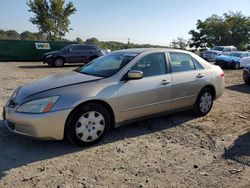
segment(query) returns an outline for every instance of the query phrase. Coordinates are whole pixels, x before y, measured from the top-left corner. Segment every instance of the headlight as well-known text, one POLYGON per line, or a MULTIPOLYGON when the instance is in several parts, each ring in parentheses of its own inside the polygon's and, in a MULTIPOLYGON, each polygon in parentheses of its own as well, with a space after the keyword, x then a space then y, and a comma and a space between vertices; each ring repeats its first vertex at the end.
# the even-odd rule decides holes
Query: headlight
POLYGON ((47 55, 46 58, 49 58, 53 56, 53 54, 49 54, 51 55, 47 55))
POLYGON ((17 110, 17 112, 35 113, 45 113, 50 111, 59 98, 59 96, 52 96, 54 97, 50 97, 34 100, 30 101, 21 105, 17 110))

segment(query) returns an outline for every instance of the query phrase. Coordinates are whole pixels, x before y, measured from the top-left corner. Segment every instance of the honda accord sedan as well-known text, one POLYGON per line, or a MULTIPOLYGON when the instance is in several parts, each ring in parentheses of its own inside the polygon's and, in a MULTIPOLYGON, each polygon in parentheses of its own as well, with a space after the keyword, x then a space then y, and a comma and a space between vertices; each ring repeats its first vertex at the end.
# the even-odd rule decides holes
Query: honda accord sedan
POLYGON ((111 128, 141 119, 176 111, 187 109, 193 109, 194 113, 200 116, 204 116, 209 113, 213 105, 213 101, 222 95, 224 87, 224 74, 220 67, 215 65, 210 64, 195 54, 185 51, 170 49, 130 49, 112 52, 100 57, 81 67, 76 70, 66 73, 55 74, 20 87, 16 89, 6 104, 3 111, 3 117, 6 127, 12 132, 41 139, 54 139, 59 140, 66 138, 71 142, 78 145, 90 145, 99 142, 111 128))

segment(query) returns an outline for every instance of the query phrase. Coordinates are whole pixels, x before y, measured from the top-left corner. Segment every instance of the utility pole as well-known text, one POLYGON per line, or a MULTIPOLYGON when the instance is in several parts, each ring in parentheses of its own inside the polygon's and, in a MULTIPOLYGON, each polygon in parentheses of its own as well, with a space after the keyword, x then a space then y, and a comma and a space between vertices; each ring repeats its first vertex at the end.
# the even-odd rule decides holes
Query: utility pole
POLYGON ((130 38, 128 38, 128 41, 127 43, 129 46, 130 42, 130 38))

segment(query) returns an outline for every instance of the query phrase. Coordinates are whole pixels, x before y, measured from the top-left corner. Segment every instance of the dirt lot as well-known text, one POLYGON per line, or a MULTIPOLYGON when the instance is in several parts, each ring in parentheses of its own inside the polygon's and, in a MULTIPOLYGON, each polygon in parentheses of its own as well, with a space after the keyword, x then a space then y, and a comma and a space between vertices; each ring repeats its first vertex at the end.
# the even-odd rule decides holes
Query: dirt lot
MULTIPOLYGON (((0 187, 129 187, 250 187, 250 87, 243 84, 242 77, 242 70, 225 70, 226 87, 223 96, 215 102, 213 109, 208 116, 200 118, 193 116, 188 112, 180 113, 149 120, 121 127, 113 131, 98 145, 88 148, 78 148, 69 144, 65 141, 37 141, 11 134, 4 126, 0 118, 0 187)), ((63 68, 50 68, 40 63, 7 63, 0 63, 0 109, 15 88, 23 84, 56 72, 68 71, 77 67, 70 66, 63 68)))

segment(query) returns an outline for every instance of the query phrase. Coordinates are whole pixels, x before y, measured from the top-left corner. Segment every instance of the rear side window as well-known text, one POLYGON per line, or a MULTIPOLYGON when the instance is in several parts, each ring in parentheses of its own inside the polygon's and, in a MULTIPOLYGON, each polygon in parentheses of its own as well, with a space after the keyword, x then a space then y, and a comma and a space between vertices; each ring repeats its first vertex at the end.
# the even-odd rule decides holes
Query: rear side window
POLYGON ((94 47, 90 46, 81 46, 81 50, 96 50, 94 47))
POLYGON ((179 72, 190 71, 195 70, 195 64, 193 59, 192 56, 188 55, 189 54, 182 53, 170 52, 169 55, 170 53, 171 64, 172 72, 179 72))

